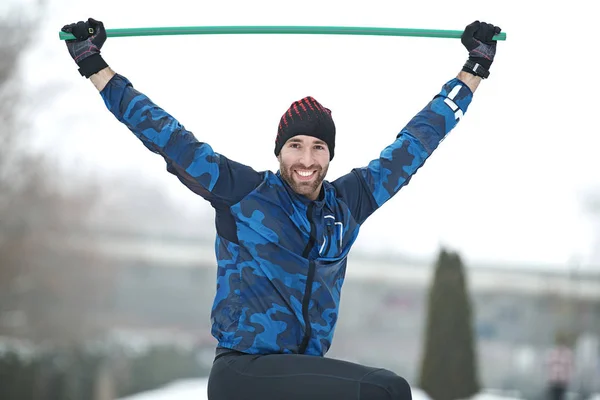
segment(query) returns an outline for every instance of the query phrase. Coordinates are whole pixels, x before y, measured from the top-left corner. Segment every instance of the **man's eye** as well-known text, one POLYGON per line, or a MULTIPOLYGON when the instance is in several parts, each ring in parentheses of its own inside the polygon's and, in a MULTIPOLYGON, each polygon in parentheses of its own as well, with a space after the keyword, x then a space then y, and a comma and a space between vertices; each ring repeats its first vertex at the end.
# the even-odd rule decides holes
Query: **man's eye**
POLYGON ((320 145, 316 145, 315 148, 318 150, 324 150, 324 146, 320 145))

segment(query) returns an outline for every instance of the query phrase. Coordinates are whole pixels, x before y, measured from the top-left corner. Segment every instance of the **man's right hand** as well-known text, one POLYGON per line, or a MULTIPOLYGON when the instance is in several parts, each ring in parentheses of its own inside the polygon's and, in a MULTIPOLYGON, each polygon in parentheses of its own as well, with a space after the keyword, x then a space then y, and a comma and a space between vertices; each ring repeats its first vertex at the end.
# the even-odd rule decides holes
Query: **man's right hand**
POLYGON ((106 39, 106 32, 102 22, 90 18, 86 21, 81 21, 66 25, 62 29, 62 31, 73 34, 76 38, 71 40, 66 40, 66 45, 71 56, 79 67, 79 73, 87 78, 107 67, 107 64, 100 55, 100 50, 106 39))

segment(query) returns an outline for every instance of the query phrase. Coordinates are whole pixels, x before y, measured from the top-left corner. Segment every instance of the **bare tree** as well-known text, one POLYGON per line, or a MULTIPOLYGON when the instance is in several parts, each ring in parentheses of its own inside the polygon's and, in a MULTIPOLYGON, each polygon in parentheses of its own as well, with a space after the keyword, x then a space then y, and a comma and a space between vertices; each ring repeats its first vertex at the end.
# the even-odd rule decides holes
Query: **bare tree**
MULTIPOLYGON (((109 303, 118 267, 103 257, 93 242, 95 236, 121 234, 131 235, 150 234, 170 240, 187 240, 190 236, 200 240, 214 240, 214 227, 200 209, 185 211, 175 205, 160 188, 125 173, 117 179, 100 178, 96 186, 88 180, 67 188, 60 181, 72 182, 78 178, 61 170, 44 155, 30 152, 28 139, 31 135, 31 127, 23 116, 34 115, 31 104, 25 102, 26 92, 19 75, 21 60, 32 44, 31 38, 18 26, 33 25, 40 16, 14 12, 0 18, 0 153, 0 333, 31 338, 36 341, 73 341, 110 326, 110 312, 104 304, 109 303), (85 237, 85 246, 73 245, 68 240, 74 236, 85 237), (101 322, 100 314, 104 314, 105 320, 101 322)), ((52 98, 52 93, 44 92, 44 98, 52 98)))
POLYGON ((40 15, 25 14, 16 10, 0 18, 0 127, 0 333, 31 338, 37 341, 58 341, 74 339, 88 333, 90 313, 109 279, 103 269, 93 267, 99 261, 91 256, 63 254, 55 246, 71 229, 82 225, 93 205, 95 189, 91 186, 79 186, 77 192, 66 192, 59 181, 66 178, 58 167, 42 155, 28 151, 29 124, 25 116, 30 109, 24 102, 24 87, 19 75, 20 62, 31 44, 31 37, 18 26, 35 23, 40 15))

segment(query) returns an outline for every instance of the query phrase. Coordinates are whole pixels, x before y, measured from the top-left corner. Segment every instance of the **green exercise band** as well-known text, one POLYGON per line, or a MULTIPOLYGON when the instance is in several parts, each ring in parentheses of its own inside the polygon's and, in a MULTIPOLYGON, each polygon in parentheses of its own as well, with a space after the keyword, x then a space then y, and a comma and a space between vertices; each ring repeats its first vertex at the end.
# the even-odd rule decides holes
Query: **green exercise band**
MULTIPOLYGON (((213 34, 314 34, 337 35, 364 35, 387 36, 431 37, 442 38, 460 38, 464 31, 398 28, 352 27, 286 26, 191 26, 189 27, 159 27, 106 29, 107 37, 155 36, 168 35, 190 35, 213 34)), ((61 40, 70 40, 76 38, 71 34, 60 31, 59 36, 61 40)), ((506 33, 502 32, 494 36, 494 40, 506 40, 506 33)))

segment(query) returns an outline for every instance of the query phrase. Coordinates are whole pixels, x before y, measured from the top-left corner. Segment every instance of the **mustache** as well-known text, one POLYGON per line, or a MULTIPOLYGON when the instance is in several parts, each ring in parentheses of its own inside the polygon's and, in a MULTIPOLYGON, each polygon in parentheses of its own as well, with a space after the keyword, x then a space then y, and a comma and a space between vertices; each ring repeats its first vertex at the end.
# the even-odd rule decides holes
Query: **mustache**
POLYGON ((306 167, 303 165, 300 164, 296 164, 289 167, 290 170, 300 169, 301 170, 314 170, 321 171, 322 169, 322 167, 318 165, 314 165, 307 167, 306 167))

